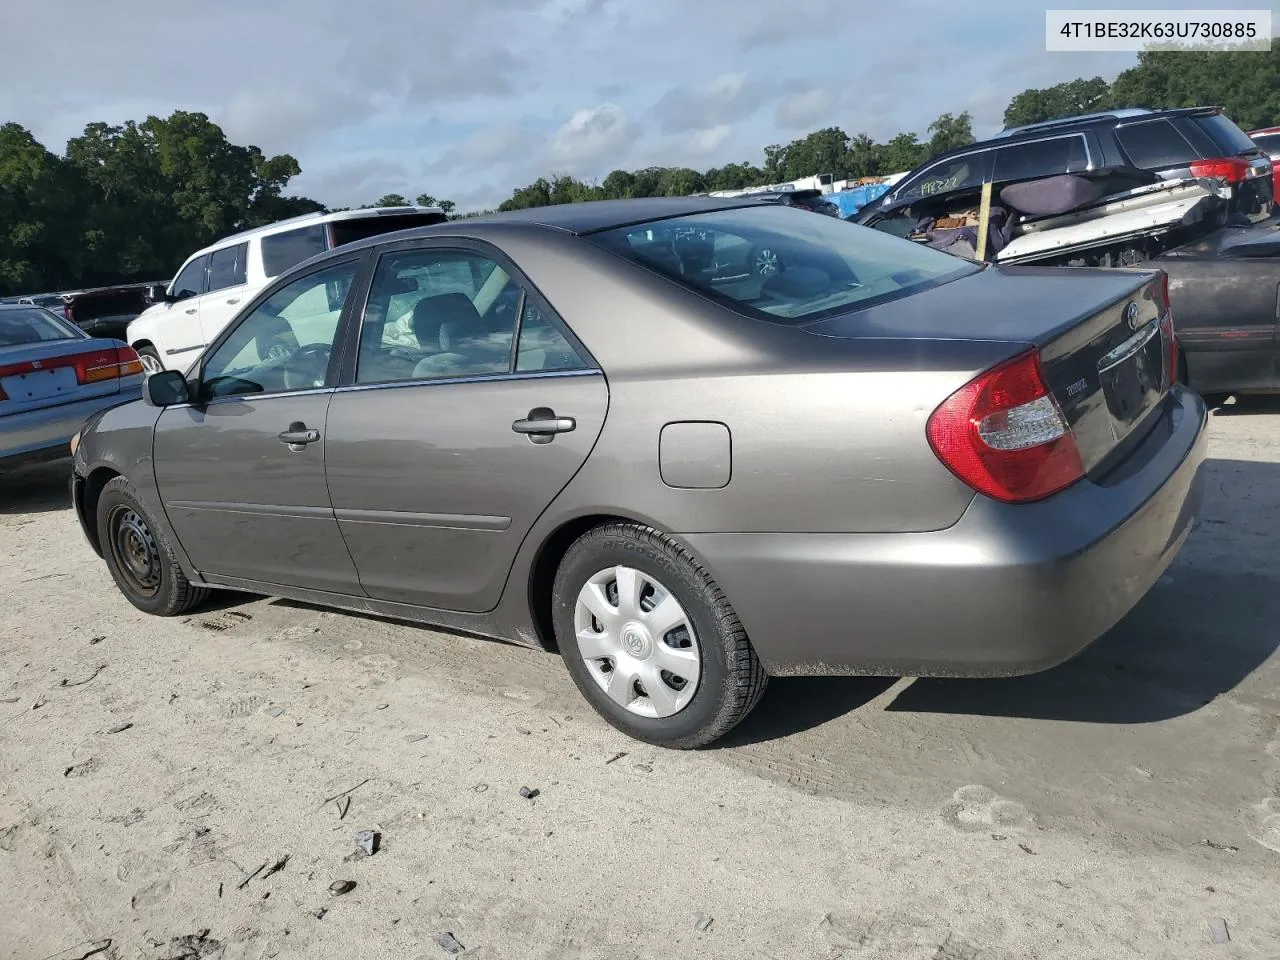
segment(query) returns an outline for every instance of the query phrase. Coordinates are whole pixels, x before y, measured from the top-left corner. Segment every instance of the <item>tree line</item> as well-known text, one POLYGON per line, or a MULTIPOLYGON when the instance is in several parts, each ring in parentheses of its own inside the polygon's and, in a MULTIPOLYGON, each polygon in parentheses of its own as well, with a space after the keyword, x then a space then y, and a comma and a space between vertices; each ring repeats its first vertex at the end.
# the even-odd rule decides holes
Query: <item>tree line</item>
MULTIPOLYGON (((288 183, 302 171, 292 155, 266 156, 258 147, 231 144, 220 127, 202 113, 180 111, 116 126, 95 122, 67 143, 63 156, 53 153, 18 123, 0 124, 0 296, 137 280, 167 279, 190 252, 231 233, 326 208, 316 200, 287 193, 288 183)), ((939 152, 974 141, 970 114, 942 113, 922 137, 906 131, 882 143, 832 125, 785 144, 766 145, 759 164, 744 161, 707 169, 663 167, 613 171, 597 183, 562 174, 552 174, 515 189, 498 210, 598 199, 684 195, 782 182, 826 172, 841 180, 908 170, 939 152)), ((1003 115, 1007 127, 1111 108, 1219 105, 1246 131, 1280 121, 1280 48, 1265 53, 1148 52, 1110 83, 1098 76, 1017 93, 1003 115)), ((423 192, 412 201, 457 215, 455 203, 423 192)), ((390 193, 366 206, 408 205, 408 197, 390 193)))

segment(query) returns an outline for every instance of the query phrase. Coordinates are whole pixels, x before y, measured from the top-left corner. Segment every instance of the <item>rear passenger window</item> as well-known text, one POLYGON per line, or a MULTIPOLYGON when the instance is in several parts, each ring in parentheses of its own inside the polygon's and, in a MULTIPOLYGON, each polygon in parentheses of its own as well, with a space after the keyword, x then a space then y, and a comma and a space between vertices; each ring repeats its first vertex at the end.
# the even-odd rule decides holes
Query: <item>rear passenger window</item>
POLYGON ((375 272, 365 312, 358 355, 356 379, 359 384, 509 374, 516 323, 515 309, 521 291, 511 276, 494 261, 474 252, 433 248, 382 255, 375 272))
POLYGON ((245 270, 245 259, 247 252, 247 242, 233 247, 213 252, 210 257, 208 279, 208 291, 212 292, 246 283, 245 270))
POLYGON ((1083 137, 1073 136, 1018 144, 1001 148, 996 153, 993 179, 998 182, 1035 179, 1082 171, 1088 168, 1088 156, 1083 137))
POLYGON ((261 244, 264 272, 268 278, 275 277, 307 259, 328 249, 327 228, 321 223, 262 237, 261 244))
POLYGON ((584 369, 589 365, 571 344, 560 328, 558 322, 543 312, 531 298, 526 297, 521 319, 515 372, 541 372, 568 371, 584 369))
POLYGON ((1116 138, 1134 166, 1150 170, 1187 164, 1200 157, 1197 151, 1172 123, 1166 120, 1157 120, 1120 126, 1116 130, 1116 138))

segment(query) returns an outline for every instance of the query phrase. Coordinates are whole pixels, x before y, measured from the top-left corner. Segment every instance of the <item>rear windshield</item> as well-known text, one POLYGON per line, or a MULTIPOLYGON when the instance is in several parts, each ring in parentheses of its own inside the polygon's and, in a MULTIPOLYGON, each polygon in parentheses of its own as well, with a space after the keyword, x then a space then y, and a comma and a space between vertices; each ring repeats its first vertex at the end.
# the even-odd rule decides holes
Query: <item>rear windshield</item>
POLYGON ((668 219, 601 232, 587 238, 628 259, 646 266, 681 285, 746 315, 774 322, 805 323, 909 295, 976 272, 980 265, 846 221, 793 208, 764 205, 668 219))
POLYGON ((1190 122, 1210 137, 1219 148, 1223 156, 1228 156, 1253 152, 1256 148, 1254 142, 1229 118, 1221 114, 1193 117, 1190 122))
POLYGON ((37 308, 15 310, 9 309, 0 310, 0 347, 7 347, 77 338, 83 336, 78 329, 61 320, 46 310, 37 308))
POLYGON ((300 228, 263 236, 261 242, 261 248, 264 272, 268 278, 278 276, 293 266, 328 249, 328 236, 324 224, 315 224, 300 228))

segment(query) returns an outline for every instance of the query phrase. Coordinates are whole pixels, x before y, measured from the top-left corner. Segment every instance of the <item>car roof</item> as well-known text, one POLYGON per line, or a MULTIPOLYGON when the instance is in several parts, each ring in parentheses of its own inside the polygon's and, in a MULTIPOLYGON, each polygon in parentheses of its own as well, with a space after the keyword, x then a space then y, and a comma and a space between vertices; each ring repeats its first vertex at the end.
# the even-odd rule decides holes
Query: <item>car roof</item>
POLYGON ((247 230, 225 237, 194 252, 186 260, 240 244, 253 237, 271 235, 311 224, 324 224, 347 220, 434 213, 444 215, 444 211, 438 207, 409 206, 361 208, 336 211, 319 211, 301 215, 247 230))
MULTIPOLYGON (((583 235, 652 221, 713 211, 767 205, 753 195, 736 198, 718 198, 706 196, 660 197, 591 201, 545 206, 483 215, 452 222, 455 227, 461 224, 506 223, 526 223, 555 229, 577 235, 583 235)), ((420 228, 425 232, 440 232, 440 225, 420 228)))
POLYGON ((288 273, 292 274, 342 255, 389 243, 442 236, 463 236, 484 231, 488 226, 513 226, 580 236, 672 218, 716 211, 757 207, 777 207, 775 201, 757 199, 754 195, 732 198, 716 198, 703 195, 680 197, 661 197, 590 201, 535 207, 485 214, 368 237, 317 254, 291 267, 288 273))
POLYGON ((1065 135, 1098 127, 1119 126, 1181 116, 1205 116, 1222 113, 1221 106, 1201 106, 1194 107, 1158 110, 1143 108, 1128 108, 1062 118, 1004 130, 987 139, 952 149, 931 157, 926 163, 932 163, 938 160, 1008 143, 1015 143, 1052 136, 1065 135))

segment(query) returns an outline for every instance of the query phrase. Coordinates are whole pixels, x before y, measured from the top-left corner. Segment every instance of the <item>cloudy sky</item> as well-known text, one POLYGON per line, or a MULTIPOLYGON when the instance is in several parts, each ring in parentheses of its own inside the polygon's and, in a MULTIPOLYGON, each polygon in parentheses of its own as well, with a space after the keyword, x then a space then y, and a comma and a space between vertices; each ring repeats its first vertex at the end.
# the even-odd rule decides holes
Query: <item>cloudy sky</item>
MULTIPOLYGON (((406 0, 110 0, 9 0, 0 11, 0 37, 10 38, 0 59, 0 120, 18 120, 56 152, 89 121, 119 122, 182 109, 206 111, 235 141, 297 156, 304 172, 290 188, 335 206, 370 202, 387 192, 453 198, 463 210, 491 206, 539 175, 561 171, 598 179, 614 168, 655 164, 706 167, 736 161, 762 162, 762 148, 831 124, 883 140, 905 129, 921 133, 940 112, 971 110, 979 136, 996 130, 1011 94, 1094 73, 1110 77, 1134 61, 1129 54, 1049 54, 1044 51, 1044 7, 1021 0, 894 0, 406 0)), ((1056 8, 1101 6, 1058 0, 1056 8)), ((1203 0, 1188 7, 1240 6, 1203 0)))

